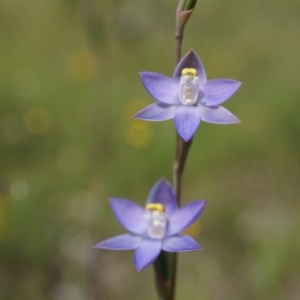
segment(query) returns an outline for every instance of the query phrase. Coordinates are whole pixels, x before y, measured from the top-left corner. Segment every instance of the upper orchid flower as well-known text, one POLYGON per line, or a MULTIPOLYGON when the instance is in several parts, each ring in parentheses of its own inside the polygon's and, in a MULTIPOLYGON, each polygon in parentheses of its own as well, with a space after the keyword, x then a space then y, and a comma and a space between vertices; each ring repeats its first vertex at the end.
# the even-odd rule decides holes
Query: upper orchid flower
POLYGON ((238 81, 230 79, 216 79, 207 81, 206 73, 202 62, 194 51, 190 50, 181 60, 176 67, 172 78, 153 72, 141 72, 140 76, 144 86, 151 96, 157 100, 157 102, 145 108, 136 114, 134 118, 152 121, 162 121, 174 118, 175 127, 179 135, 187 142, 192 138, 201 121, 218 124, 222 124, 239 123, 240 121, 226 109, 220 105, 234 94, 241 85, 238 81))
POLYGON ((145 209, 134 203, 126 199, 114 198, 110 199, 110 205, 118 221, 129 233, 120 235, 103 241, 95 245, 93 248, 116 250, 128 250, 135 249, 133 258, 135 267, 139 271, 145 268, 155 261, 161 250, 172 252, 180 252, 198 250, 202 250, 197 242, 187 235, 180 235, 179 233, 188 227, 199 217, 207 202, 198 200, 190 203, 179 209, 176 200, 174 193, 169 183, 162 179, 155 184, 151 190, 147 199, 145 209))

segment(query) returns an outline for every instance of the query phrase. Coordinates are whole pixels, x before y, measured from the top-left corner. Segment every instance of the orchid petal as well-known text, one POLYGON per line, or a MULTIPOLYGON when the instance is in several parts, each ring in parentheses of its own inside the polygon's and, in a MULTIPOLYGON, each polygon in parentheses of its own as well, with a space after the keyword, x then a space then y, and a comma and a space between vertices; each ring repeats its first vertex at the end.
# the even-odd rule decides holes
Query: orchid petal
POLYGON ((122 226, 127 230, 133 233, 143 235, 146 230, 146 225, 147 223, 145 217, 145 210, 140 206, 128 200, 124 199, 116 198, 111 198, 110 203, 111 207, 117 219, 122 226))
POLYGON ((241 85, 242 84, 238 81, 229 79, 214 79, 216 80, 211 80, 206 82, 201 88, 204 94, 204 96, 201 100, 201 105, 208 106, 214 106, 218 105, 222 103, 232 96, 238 89, 241 85))
POLYGON ((135 250, 133 258, 135 267, 136 267, 137 271, 140 271, 148 266, 155 261, 155 260, 161 251, 162 241, 158 239, 146 239, 141 242, 141 243, 137 249, 135 250))
POLYGON ((207 81, 207 78, 205 69, 200 59, 196 53, 192 50, 190 50, 180 61, 176 67, 174 72, 173 74, 173 78, 178 84, 179 82, 182 74, 181 73, 183 69, 188 68, 193 68, 197 70, 198 74, 197 74, 199 81, 199 85, 201 85, 207 81))
POLYGON ((152 188, 148 196, 146 204, 153 203, 159 203, 163 205, 165 210, 166 215, 171 215, 177 208, 177 202, 172 188, 169 182, 164 179, 160 179, 162 180, 157 181, 153 187, 152 188))
POLYGON ((162 103, 174 105, 175 104, 180 104, 180 101, 178 95, 178 86, 173 79, 170 78, 164 75, 152 72, 141 72, 140 75, 143 84, 146 89, 151 96, 162 103))
POLYGON ((108 239, 101 242, 93 246, 94 249, 98 249, 119 250, 130 250, 135 249, 139 246, 143 239, 141 236, 138 236, 130 234, 123 234, 108 239))
POLYGON ((196 201, 194 201, 186 205, 173 213, 171 217, 169 219, 169 225, 168 229, 167 236, 170 236, 178 233, 186 229, 187 228, 199 217, 203 210, 207 202, 200 200, 196 201))
POLYGON ((220 124, 227 124, 240 123, 240 120, 230 112, 222 106, 210 107, 201 106, 197 106, 201 116, 201 120, 209 123, 220 124))
POLYGON ((191 251, 202 250, 199 244, 192 238, 186 235, 177 235, 169 237, 163 241, 162 250, 170 252, 182 252, 191 251))
POLYGON ((171 119, 174 117, 177 107, 177 106, 172 105, 172 106, 160 102, 156 102, 156 103, 150 105, 145 108, 134 115, 133 118, 138 119, 140 119, 150 121, 163 121, 171 119))
POLYGON ((198 110, 197 107, 193 106, 179 106, 175 113, 174 120, 175 126, 178 133, 183 139, 187 142, 192 138, 196 131, 200 123, 201 118, 198 110))

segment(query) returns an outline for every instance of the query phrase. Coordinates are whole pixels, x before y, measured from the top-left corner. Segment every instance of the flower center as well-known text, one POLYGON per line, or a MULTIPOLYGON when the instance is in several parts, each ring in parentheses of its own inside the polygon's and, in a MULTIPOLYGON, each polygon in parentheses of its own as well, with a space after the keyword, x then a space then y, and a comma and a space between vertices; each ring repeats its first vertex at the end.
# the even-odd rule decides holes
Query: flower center
POLYGON ((145 216, 147 220, 147 231, 150 238, 156 239, 160 239, 164 237, 166 232, 167 226, 167 220, 164 211, 164 207, 162 204, 156 203, 151 203, 146 206, 146 214, 145 216))
POLYGON ((181 75, 182 75, 180 79, 179 86, 179 97, 183 105, 193 105, 197 102, 199 90, 199 80, 197 76, 197 70, 193 68, 186 68, 182 70, 181 75))

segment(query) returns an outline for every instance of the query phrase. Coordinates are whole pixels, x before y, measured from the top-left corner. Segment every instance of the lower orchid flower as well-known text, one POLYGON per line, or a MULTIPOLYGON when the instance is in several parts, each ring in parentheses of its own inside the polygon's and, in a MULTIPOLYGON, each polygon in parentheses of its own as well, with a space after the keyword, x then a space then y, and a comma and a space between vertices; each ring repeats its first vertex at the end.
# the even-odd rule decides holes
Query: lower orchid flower
POLYGON ((237 91, 241 84, 239 81, 228 79, 221 79, 207 80, 206 71, 200 59, 194 51, 190 50, 181 60, 176 67, 172 79, 164 75, 152 72, 140 72, 141 81, 148 92, 157 102, 148 106, 133 116, 135 118, 150 121, 164 121, 174 118, 175 127, 179 135, 187 142, 193 137, 201 121, 217 124, 223 124, 240 123, 239 119, 226 109, 220 105, 228 99, 237 91))
POLYGON ((157 182, 150 191, 146 204, 145 209, 138 205, 128 200, 119 198, 114 198, 110 199, 110 205, 118 221, 129 233, 116 236, 96 244, 93 248, 115 250, 130 250, 135 249, 133 257, 135 268, 139 271, 145 268, 154 262, 162 250, 169 252, 181 252, 201 250, 199 244, 192 238, 186 235, 179 234, 192 224, 201 214, 207 202, 200 200, 194 201, 178 209, 177 201, 171 186, 166 180, 162 179, 157 182))

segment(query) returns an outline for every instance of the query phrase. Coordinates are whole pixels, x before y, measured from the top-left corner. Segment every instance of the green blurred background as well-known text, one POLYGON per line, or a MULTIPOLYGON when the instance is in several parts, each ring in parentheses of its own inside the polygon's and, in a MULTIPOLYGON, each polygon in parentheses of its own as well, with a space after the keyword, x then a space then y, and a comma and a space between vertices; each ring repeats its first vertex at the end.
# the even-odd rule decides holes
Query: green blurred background
MULTIPOLYGON (((152 267, 137 274, 132 263, 132 252, 92 251, 91 246, 103 239, 123 232, 109 209, 107 197, 119 196, 133 200, 143 205, 151 186, 163 175, 170 180, 175 140, 173 121, 152 123, 130 120, 133 114, 152 101, 140 82, 137 72, 148 70, 171 75, 174 67, 174 17, 177 1, 163 0, 42 0, 5 0, 0 2, 0 298, 4 300, 37 299, 73 300, 94 299, 155 299, 152 267)), ((300 153, 300 75, 300 4, 299 0, 275 1, 201 0, 187 26, 183 47, 183 54, 193 47, 204 63, 209 78, 233 78, 243 82, 242 89, 224 105, 242 120, 242 125, 220 126, 202 123, 196 134, 184 175, 183 202, 204 198, 209 202, 200 220, 188 230, 201 244, 204 252, 180 254, 177 299, 202 300, 226 299, 235 300, 293 300, 300 299, 300 153)))

